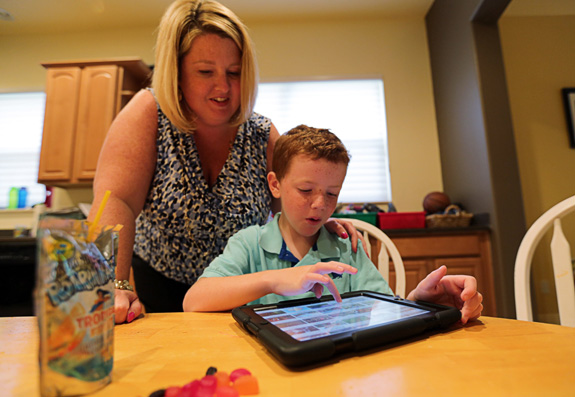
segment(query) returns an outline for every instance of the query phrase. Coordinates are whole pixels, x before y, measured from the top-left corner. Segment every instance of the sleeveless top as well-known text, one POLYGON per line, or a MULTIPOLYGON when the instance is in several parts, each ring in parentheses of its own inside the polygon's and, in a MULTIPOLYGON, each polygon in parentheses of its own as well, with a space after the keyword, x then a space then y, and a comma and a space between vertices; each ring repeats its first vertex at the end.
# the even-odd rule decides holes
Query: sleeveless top
POLYGON ((265 224, 270 214, 271 197, 267 183, 267 146, 271 123, 270 119, 255 113, 238 130, 230 153, 214 185, 209 188, 204 177, 193 134, 180 132, 168 119, 158 106, 157 158, 155 172, 143 210, 137 219, 134 252, 156 270, 171 279, 192 285, 216 256, 222 253, 229 237, 248 226, 265 224))

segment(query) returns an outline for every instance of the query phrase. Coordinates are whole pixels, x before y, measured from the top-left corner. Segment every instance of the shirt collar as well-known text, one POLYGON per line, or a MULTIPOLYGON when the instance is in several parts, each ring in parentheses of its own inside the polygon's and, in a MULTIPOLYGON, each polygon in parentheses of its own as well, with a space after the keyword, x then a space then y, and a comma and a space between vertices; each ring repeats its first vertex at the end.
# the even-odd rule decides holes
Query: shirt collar
MULTIPOLYGON (((282 252, 282 247, 284 241, 279 228, 279 223, 278 223, 281 213, 277 212, 271 222, 264 226, 259 241, 261 248, 270 253, 276 254, 280 256, 282 252)), ((338 258, 341 256, 339 246, 332 241, 338 238, 337 236, 330 233, 322 226, 320 230, 319 236, 314 247, 318 248, 313 252, 322 259, 338 258)))
MULTIPOLYGON (((280 252, 278 256, 279 259, 287 261, 293 263, 298 263, 300 260, 291 253, 287 247, 287 246, 284 239, 282 242, 282 246, 280 252)), ((314 246, 315 248, 315 243, 314 246)))

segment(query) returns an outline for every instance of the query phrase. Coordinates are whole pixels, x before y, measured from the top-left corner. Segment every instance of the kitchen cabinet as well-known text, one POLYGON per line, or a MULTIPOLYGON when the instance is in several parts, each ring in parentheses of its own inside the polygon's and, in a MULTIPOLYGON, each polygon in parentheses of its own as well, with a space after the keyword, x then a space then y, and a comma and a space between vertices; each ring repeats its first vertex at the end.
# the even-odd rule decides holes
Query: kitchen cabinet
POLYGON ((136 92, 147 85, 151 76, 151 69, 138 58, 121 58, 123 59, 70 62, 54 62, 41 64, 47 69, 45 116, 38 176, 38 182, 52 186, 89 186, 93 181, 99 154, 109 128, 114 118, 136 92))
MULTIPOLYGON (((489 230, 485 228, 462 228, 460 229, 442 229, 384 230, 394 243, 402 257, 404 263, 406 275, 406 294, 412 291, 427 274, 443 265, 447 266, 449 274, 459 274, 472 275, 477 279, 478 289, 483 295, 484 315, 496 316, 496 306, 493 276, 490 235, 489 230)), ((390 266, 390 284, 395 285, 395 274, 390 266)))

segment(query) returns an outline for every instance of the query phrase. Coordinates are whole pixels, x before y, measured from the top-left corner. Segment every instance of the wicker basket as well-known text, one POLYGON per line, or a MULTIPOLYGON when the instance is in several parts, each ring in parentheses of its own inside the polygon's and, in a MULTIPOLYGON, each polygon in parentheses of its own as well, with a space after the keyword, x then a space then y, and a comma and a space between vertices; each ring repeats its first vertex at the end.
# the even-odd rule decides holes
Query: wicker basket
POLYGON ((449 228, 466 227, 470 224, 473 214, 463 211, 456 205, 450 205, 444 210, 445 214, 434 214, 426 216, 426 227, 431 228, 449 228), (455 210, 454 214, 447 213, 451 210, 455 210))

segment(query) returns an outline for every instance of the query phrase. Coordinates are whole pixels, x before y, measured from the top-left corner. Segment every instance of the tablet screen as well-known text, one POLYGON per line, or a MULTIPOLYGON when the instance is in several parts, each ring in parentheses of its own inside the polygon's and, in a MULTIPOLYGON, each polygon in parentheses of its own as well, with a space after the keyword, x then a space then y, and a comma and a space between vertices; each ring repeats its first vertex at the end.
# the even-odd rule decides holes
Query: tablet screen
POLYGON ((429 313, 429 311, 400 304, 391 303, 367 296, 356 296, 343 300, 341 304, 333 300, 305 305, 289 307, 257 310, 257 314, 297 340, 302 341, 373 327, 392 322, 400 319, 429 313))

